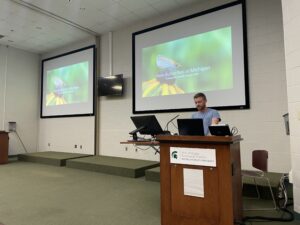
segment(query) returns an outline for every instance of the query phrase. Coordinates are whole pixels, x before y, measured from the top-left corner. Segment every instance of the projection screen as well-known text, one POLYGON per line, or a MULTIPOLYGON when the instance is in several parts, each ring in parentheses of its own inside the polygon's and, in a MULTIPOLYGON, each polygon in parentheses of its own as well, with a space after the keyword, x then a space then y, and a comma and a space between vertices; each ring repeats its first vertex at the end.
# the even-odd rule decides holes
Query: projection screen
POLYGON ((193 99, 194 93, 201 92, 206 93, 208 100, 208 106, 219 109, 249 109, 248 77, 247 72, 247 54, 245 8, 244 1, 236 1, 225 5, 143 30, 132 34, 133 54, 133 113, 167 112, 178 111, 191 111, 195 109, 193 99))
POLYGON ((41 107, 41 118, 58 117, 85 116, 89 116, 94 115, 94 91, 95 69, 94 61, 95 57, 95 46, 90 46, 85 48, 80 49, 50 58, 46 59, 42 61, 42 76, 41 107))

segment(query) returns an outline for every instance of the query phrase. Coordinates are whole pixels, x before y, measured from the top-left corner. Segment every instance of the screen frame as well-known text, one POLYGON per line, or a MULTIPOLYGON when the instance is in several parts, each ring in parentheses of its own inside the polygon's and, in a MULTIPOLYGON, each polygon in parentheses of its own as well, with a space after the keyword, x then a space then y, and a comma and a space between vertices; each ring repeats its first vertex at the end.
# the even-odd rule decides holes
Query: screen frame
POLYGON ((161 110, 136 110, 136 101, 135 103, 136 96, 135 91, 136 87, 135 82, 135 75, 136 77, 135 70, 135 38, 137 35, 172 25, 178 23, 197 17, 211 13, 231 7, 241 4, 242 8, 243 41, 244 61, 244 69, 245 101, 245 105, 225 106, 213 107, 214 109, 221 110, 239 110, 250 109, 249 85, 248 70, 248 55, 247 32, 246 7, 246 0, 238 0, 203 11, 184 17, 158 25, 148 28, 132 33, 132 72, 133 76, 132 83, 132 110, 133 114, 159 113, 172 112, 187 112, 196 111, 195 107, 191 108, 165 109, 161 110))
POLYGON ((95 95, 96 75, 96 45, 92 45, 85 47, 71 51, 61 54, 48 58, 42 60, 41 65, 41 81, 40 86, 41 84, 40 103, 40 118, 42 119, 49 118, 53 118, 72 117, 79 117, 94 116, 95 114, 95 95), (93 106, 92 113, 76 114, 57 115, 49 116, 44 116, 43 113, 43 95, 44 89, 43 91, 44 73, 44 62, 54 59, 77 53, 88 49, 92 49, 93 51, 93 95, 93 100, 92 98, 93 106))

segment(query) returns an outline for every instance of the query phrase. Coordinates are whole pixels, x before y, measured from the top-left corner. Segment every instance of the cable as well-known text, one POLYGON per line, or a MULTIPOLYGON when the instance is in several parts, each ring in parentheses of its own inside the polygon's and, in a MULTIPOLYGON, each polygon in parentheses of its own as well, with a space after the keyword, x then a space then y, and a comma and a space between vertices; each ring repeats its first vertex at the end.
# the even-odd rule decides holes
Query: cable
POLYGON ((14 133, 15 132, 18 138, 24 149, 27 154, 28 152, 24 144, 19 135, 17 131, 15 129, 14 133))
POLYGON ((249 221, 250 222, 261 222, 272 221, 285 222, 289 222, 294 221, 294 216, 293 212, 292 212, 286 208, 282 209, 279 209, 285 213, 282 215, 287 214, 288 216, 288 218, 278 217, 273 217, 255 216, 251 216, 253 217, 248 216, 243 218, 243 222, 249 221))
POLYGON ((288 201, 287 189, 285 183, 286 182, 288 182, 288 174, 283 174, 283 175, 280 179, 279 185, 278 188, 278 192, 277 196, 278 198, 277 203, 280 208, 286 208, 288 201))
POLYGON ((175 127, 176 127, 173 122, 173 119, 174 121, 177 117, 181 116, 179 114, 177 115, 167 122, 165 127, 164 128, 165 131, 169 131, 168 126, 171 122, 175 127))
POLYGON ((288 198, 286 186, 285 187, 284 180, 285 182, 288 178, 288 175, 284 174, 281 178, 280 180, 278 197, 277 202, 279 209, 284 213, 280 216, 282 217, 266 217, 262 216, 244 217, 243 220, 244 222, 248 221, 255 222, 273 221, 284 222, 289 222, 294 221, 294 215, 292 211, 288 209, 288 207, 293 205, 293 201, 289 203, 288 204, 288 200, 293 200, 288 198), (284 200, 283 204, 281 206, 280 204, 280 200, 284 200), (284 218, 285 214, 289 216, 284 218))
POLYGON ((290 198, 288 198, 287 189, 285 183, 286 182, 288 182, 288 174, 283 174, 283 175, 280 179, 280 181, 278 189, 279 190, 277 196, 277 205, 279 206, 279 210, 283 212, 281 216, 282 217, 266 217, 262 216, 244 217, 243 220, 245 223, 246 221, 253 222, 265 222, 272 221, 285 222, 289 222, 294 221, 294 215, 292 211, 288 209, 288 207, 293 205, 293 201, 292 201, 288 203, 289 200, 294 200, 290 198), (285 215, 289 215, 286 218, 285 215))
POLYGON ((145 151, 149 150, 151 147, 151 146, 144 148, 142 148, 136 145, 134 145, 136 149, 140 150, 145 151))
POLYGON ((238 131, 237 126, 236 128, 235 126, 231 128, 231 132, 230 130, 232 136, 239 134, 238 133, 238 131))
POLYGON ((173 126, 177 129, 178 129, 178 128, 173 121, 171 122, 173 126))

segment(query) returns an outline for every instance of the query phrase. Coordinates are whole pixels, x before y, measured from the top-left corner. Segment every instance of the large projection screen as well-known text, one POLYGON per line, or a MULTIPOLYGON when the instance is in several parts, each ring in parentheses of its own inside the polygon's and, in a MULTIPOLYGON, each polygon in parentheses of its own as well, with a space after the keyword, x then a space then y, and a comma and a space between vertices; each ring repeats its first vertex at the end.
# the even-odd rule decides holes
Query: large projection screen
POLYGON ((41 106, 41 118, 60 117, 89 116, 94 116, 94 96, 95 90, 94 86, 95 78, 95 46, 89 46, 84 48, 46 59, 42 61, 41 106))
POLYGON ((140 31, 132 33, 133 55, 133 113, 142 113, 188 111, 195 110, 193 98, 194 94, 200 92, 205 93, 208 99, 208 106, 218 109, 249 109, 247 58, 246 26, 245 5, 244 1, 236 1, 231 3, 186 17, 140 31))

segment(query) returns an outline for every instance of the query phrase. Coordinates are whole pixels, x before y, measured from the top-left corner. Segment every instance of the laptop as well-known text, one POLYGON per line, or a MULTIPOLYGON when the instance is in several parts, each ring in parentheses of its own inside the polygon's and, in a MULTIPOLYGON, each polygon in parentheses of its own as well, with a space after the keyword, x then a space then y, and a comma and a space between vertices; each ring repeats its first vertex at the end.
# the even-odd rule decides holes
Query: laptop
POLYGON ((178 127, 179 135, 187 135, 200 136, 204 136, 204 132, 203 121, 202 119, 177 119, 177 123, 178 127))
POLYGON ((209 130, 211 134, 211 135, 220 136, 232 136, 229 126, 230 125, 224 124, 217 124, 219 125, 215 125, 209 126, 209 130))

